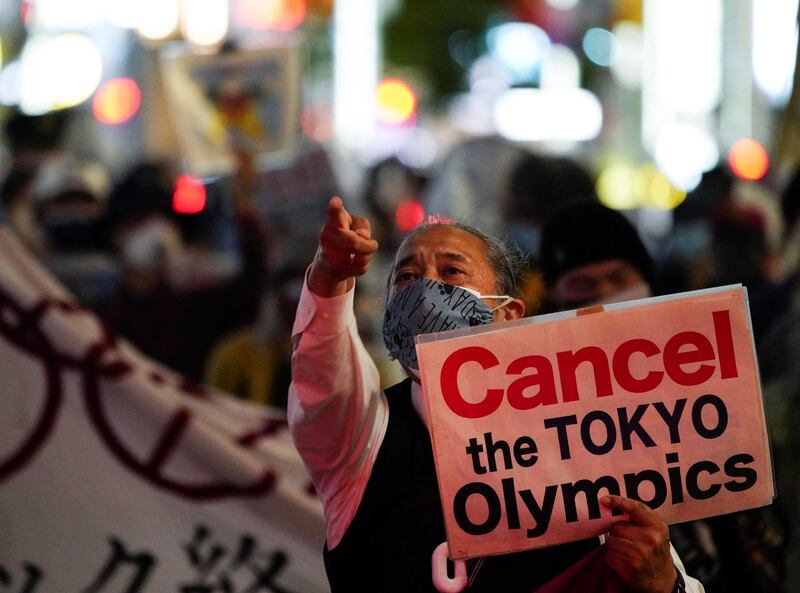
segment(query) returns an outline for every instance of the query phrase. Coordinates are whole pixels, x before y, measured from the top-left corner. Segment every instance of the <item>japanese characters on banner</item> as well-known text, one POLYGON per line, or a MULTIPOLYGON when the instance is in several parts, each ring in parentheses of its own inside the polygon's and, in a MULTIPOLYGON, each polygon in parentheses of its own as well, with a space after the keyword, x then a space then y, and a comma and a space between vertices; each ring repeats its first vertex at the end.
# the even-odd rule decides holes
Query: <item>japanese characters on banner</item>
POLYGON ((460 559, 552 545, 601 534, 617 519, 598 500, 609 492, 644 501, 669 524, 766 505, 773 499, 773 479, 760 386, 745 291, 740 286, 726 288, 609 306, 605 310, 573 312, 418 337, 417 345, 451 558, 460 559))
POLYGON ((27 253, 5 229, 0 228, 0 525, 0 589, 16 593, 87 593, 252 592, 323 593, 329 591, 320 555, 325 533, 322 510, 281 414, 206 391, 149 360, 106 332, 92 313, 82 309, 27 253))
POLYGON ((256 156, 258 163, 283 162, 294 156, 299 134, 299 104, 300 78, 298 48, 291 46, 255 50, 240 50, 214 55, 174 54, 174 48, 166 49, 161 63, 171 120, 174 124, 182 151, 186 156, 190 168, 196 175, 216 175, 230 172, 236 160, 230 149, 234 146, 256 156))

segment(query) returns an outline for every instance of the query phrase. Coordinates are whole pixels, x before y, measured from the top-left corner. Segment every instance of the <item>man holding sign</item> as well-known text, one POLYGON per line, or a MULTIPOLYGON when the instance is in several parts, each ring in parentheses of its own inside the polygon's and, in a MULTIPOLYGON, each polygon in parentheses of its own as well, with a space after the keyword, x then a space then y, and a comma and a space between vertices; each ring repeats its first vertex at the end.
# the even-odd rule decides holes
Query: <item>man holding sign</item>
MULTIPOLYGON (((520 319, 524 313, 517 272, 512 259, 498 242, 467 226, 436 224, 418 228, 407 237, 396 253, 389 284, 389 297, 384 325, 384 337, 390 351, 412 378, 381 393, 378 374, 358 336, 352 306, 355 277, 364 274, 377 247, 366 219, 350 216, 339 198, 331 199, 318 251, 308 273, 293 332, 293 381, 289 397, 289 421, 295 441, 324 503, 327 529, 326 566, 333 592, 360 591, 434 592, 430 559, 435 547, 445 540, 445 526, 414 346, 415 335, 520 319)), ((702 585, 683 574, 681 562, 671 552, 666 524, 644 504, 621 496, 603 496, 601 504, 625 518, 612 526, 607 563, 631 591, 666 593, 683 590, 702 591, 702 585)), ((531 593, 599 546, 599 539, 594 537, 577 542, 489 557, 470 565, 470 591, 531 593)), ((531 451, 514 451, 523 459, 531 451)))

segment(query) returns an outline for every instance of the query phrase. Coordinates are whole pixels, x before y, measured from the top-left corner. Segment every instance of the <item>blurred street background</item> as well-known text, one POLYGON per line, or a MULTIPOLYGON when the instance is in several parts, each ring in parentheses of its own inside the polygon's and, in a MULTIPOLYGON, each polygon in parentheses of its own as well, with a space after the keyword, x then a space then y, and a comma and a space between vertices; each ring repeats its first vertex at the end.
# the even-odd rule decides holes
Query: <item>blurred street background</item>
POLYGON ((797 77, 799 0, 0 0, 0 219, 88 309, 147 355, 196 381, 270 407, 285 407, 290 375, 290 332, 295 308, 329 197, 341 194, 349 210, 369 217, 381 250, 370 274, 358 282, 356 307, 362 332, 388 386, 402 375, 384 351, 379 332, 389 262, 404 233, 433 217, 465 221, 518 246, 527 261, 525 296, 529 315, 548 310, 539 259, 540 232, 549 218, 567 205, 597 201, 624 214, 635 226, 655 263, 654 293, 664 294, 740 282, 748 288, 781 497, 771 511, 724 522, 697 522, 672 536, 693 574, 706 577, 708 590, 792 591, 800 591, 800 564, 791 526, 800 524, 794 462, 800 449, 795 427, 800 417, 800 369, 793 358, 800 349, 800 84, 797 77))

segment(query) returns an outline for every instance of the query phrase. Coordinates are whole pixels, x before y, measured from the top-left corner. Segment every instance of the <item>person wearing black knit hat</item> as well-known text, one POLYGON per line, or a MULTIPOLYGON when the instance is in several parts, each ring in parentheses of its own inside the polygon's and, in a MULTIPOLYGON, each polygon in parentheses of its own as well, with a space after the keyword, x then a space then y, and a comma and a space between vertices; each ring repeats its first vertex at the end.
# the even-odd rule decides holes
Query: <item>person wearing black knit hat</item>
POLYGON ((636 230, 622 214, 596 203, 577 205, 563 209, 550 219, 543 229, 540 252, 542 268, 548 289, 548 300, 555 309, 564 310, 598 304, 650 297, 654 278, 653 263, 636 230))

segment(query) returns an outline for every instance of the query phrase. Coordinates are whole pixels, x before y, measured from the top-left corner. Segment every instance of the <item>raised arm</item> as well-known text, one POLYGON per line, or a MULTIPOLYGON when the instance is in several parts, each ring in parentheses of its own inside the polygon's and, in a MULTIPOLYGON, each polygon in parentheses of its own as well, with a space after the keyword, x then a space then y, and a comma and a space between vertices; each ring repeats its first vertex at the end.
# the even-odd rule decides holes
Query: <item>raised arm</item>
POLYGON ((339 197, 330 200, 316 255, 307 275, 293 330, 292 383, 289 390, 288 417, 295 443, 310 473, 325 507, 329 546, 335 546, 354 515, 364 489, 387 423, 387 404, 381 392, 378 371, 366 351, 358 334, 352 305, 355 277, 366 273, 372 255, 377 249, 377 242, 371 238, 369 222, 363 218, 350 216, 339 197))

